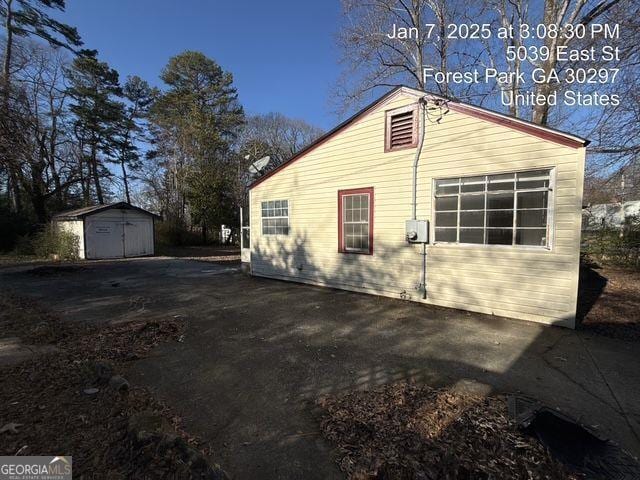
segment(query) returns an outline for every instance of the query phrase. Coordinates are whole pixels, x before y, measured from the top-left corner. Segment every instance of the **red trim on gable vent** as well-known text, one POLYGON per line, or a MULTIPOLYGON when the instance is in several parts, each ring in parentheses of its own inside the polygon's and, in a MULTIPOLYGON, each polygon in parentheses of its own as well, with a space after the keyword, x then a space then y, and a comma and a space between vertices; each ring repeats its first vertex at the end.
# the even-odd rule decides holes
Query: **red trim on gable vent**
POLYGON ((342 190, 338 190, 338 252, 342 253, 350 254, 373 255, 373 242, 374 220, 374 187, 364 187, 366 188, 361 188, 342 190), (346 195, 352 195, 355 194, 369 194, 369 247, 368 252, 364 251, 349 251, 345 249, 343 231, 343 202, 342 198, 346 195))
POLYGON ((586 146, 586 142, 569 138, 560 133, 556 133, 544 127, 539 126, 535 124, 524 123, 524 121, 520 121, 477 107, 473 107, 451 101, 447 103, 447 107, 451 110, 507 127, 533 136, 569 147, 576 148, 586 146))

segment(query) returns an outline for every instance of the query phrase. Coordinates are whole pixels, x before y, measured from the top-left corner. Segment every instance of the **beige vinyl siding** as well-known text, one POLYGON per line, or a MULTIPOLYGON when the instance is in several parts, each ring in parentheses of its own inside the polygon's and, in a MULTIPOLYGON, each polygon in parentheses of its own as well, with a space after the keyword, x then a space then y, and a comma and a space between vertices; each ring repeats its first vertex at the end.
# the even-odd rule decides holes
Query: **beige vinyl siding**
MULTIPOLYGON (((365 116, 251 190, 251 266, 253 274, 422 301, 417 285, 421 282, 421 246, 406 244, 404 222, 411 217, 412 166, 415 148, 384 153, 385 111, 415 103, 418 98, 402 90, 365 116), (374 226, 373 255, 338 253, 337 190, 374 187, 374 226), (289 200, 290 235, 286 236, 261 236, 261 201, 289 200)), ((510 172, 545 167, 554 169, 555 181, 550 209, 553 213, 552 248, 432 244, 427 247, 427 303, 574 327, 577 290, 582 191, 585 149, 562 146, 506 127, 451 110, 439 124, 427 122, 418 176, 418 218, 432 220, 432 187, 434 179, 510 172)), ((431 241, 434 230, 431 221, 431 241)))

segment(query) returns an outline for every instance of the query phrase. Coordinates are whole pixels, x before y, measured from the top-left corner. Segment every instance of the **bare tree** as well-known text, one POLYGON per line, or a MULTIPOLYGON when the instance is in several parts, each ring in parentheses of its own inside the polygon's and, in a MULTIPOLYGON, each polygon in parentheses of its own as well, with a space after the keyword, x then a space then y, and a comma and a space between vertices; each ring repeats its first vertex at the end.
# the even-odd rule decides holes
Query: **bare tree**
POLYGON ((267 169, 273 169, 287 160, 297 152, 320 136, 324 131, 301 120, 289 118, 279 113, 269 113, 264 115, 257 115, 248 118, 238 140, 239 149, 245 155, 250 155, 252 162, 266 155, 272 157, 267 169))
POLYGON ((477 23, 479 18, 485 19, 490 6, 490 2, 475 0, 464 1, 458 0, 343 0, 344 22, 338 38, 338 44, 342 53, 343 73, 338 83, 337 98, 341 111, 363 102, 374 88, 407 85, 453 98, 475 98, 476 103, 481 103, 488 93, 488 88, 479 84, 436 82, 431 73, 439 72, 445 76, 451 72, 463 72, 473 67, 481 71, 491 63, 487 55, 487 45, 478 41, 473 49, 468 48, 469 41, 451 36, 450 25, 477 23))

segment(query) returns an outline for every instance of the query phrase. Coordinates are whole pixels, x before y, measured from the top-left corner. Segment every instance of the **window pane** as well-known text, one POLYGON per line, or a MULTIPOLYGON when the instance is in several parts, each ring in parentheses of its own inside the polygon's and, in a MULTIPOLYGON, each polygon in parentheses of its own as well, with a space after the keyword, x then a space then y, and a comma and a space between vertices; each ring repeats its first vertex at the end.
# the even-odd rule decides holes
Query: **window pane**
POLYGON ((503 210, 501 211, 487 211, 487 227, 511 227, 513 224, 513 210, 503 210))
POLYGON ((453 194, 458 193, 459 189, 459 180, 458 178, 452 179, 436 180, 436 195, 447 194, 453 194))
POLYGON ((461 183, 461 192, 483 192, 485 188, 485 179, 484 175, 479 177, 473 177, 463 178, 461 183))
POLYGON ((475 243, 480 244, 484 243, 484 232, 482 228, 470 229, 460 228, 460 243, 475 243))
POLYGON ((511 245, 513 242, 513 229, 511 228, 509 229, 502 228, 498 229, 486 229, 487 240, 486 244, 500 244, 511 245))
POLYGON ((517 227, 546 227, 547 223, 547 212, 544 208, 539 210, 518 210, 517 215, 517 227))
POLYGON ((520 189, 549 188, 549 180, 529 180, 525 181, 517 181, 517 188, 520 189))
POLYGON ((484 194, 476 194, 474 195, 461 195, 460 200, 461 206, 461 210, 484 210, 484 198, 485 198, 484 194))
POLYGON ((488 177, 488 190, 492 191, 499 190, 512 190, 514 186, 513 182, 515 175, 513 174, 501 174, 499 175, 493 175, 488 177))
POLYGON ((345 222, 352 222, 353 220, 353 210, 349 209, 346 209, 345 214, 345 222))
POLYGON ((487 209, 514 209, 514 193, 491 193, 487 195, 487 209))
POLYGON ((516 236, 516 244, 523 245, 546 246, 547 243, 546 238, 546 229, 517 229, 516 236))
POLYGON ((546 208, 547 202, 548 192, 544 191, 540 191, 538 192, 528 192, 518 193, 518 209, 525 208, 546 208))
POLYGON ((518 180, 529 179, 535 179, 546 178, 548 179, 550 174, 549 170, 536 170, 532 171, 522 172, 517 173, 518 180))
POLYGON ((457 210, 458 200, 457 196, 453 196, 451 197, 436 197, 435 203, 436 211, 457 210))
POLYGON ((445 213, 436 213, 436 225, 440 227, 447 227, 445 226, 454 227, 457 225, 457 212, 447 212, 445 213))
POLYGON ((484 227, 484 211, 478 211, 476 212, 460 212, 460 227, 484 227))
POLYGON ((456 238, 457 236, 456 232, 456 228, 435 228, 435 241, 440 242, 456 242, 456 238))
POLYGON ((365 234, 362 238, 361 236, 361 248, 365 250, 369 250, 369 241, 368 232, 365 232, 365 234))

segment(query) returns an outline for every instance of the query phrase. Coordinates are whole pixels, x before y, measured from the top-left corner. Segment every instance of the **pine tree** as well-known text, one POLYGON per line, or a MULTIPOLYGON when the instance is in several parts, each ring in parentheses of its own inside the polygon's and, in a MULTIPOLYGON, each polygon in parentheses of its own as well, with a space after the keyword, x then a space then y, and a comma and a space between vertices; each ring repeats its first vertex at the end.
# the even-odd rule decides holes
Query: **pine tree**
POLYGON ((149 83, 137 76, 127 78, 122 90, 123 96, 127 103, 118 128, 118 138, 117 159, 121 169, 126 202, 131 202, 128 170, 138 170, 141 166, 141 160, 138 142, 145 141, 145 123, 151 106, 158 94, 157 89, 149 87, 149 83))
POLYGON ((118 72, 97 59, 97 51, 84 51, 74 61, 68 73, 70 84, 69 92, 74 101, 70 108, 75 117, 74 129, 78 138, 82 145, 86 146, 87 152, 81 160, 86 166, 87 175, 83 187, 83 191, 85 203, 90 202, 90 181, 93 181, 97 200, 100 204, 104 204, 104 196, 100 178, 108 175, 108 171, 99 157, 100 152, 109 157, 115 156, 119 146, 117 139, 118 126, 122 124, 124 115, 124 105, 118 99, 122 94, 119 82, 118 72))
POLYGON ((164 155, 182 201, 181 220, 185 217, 187 201, 190 208, 192 222, 199 224, 205 234, 208 227, 230 220, 234 206, 227 198, 231 198, 232 184, 229 172, 232 167, 230 147, 244 121, 244 113, 237 100, 237 94, 231 73, 224 71, 216 62, 199 52, 188 51, 171 58, 161 77, 169 88, 158 100, 152 109, 153 122, 159 130, 165 146, 164 155))

